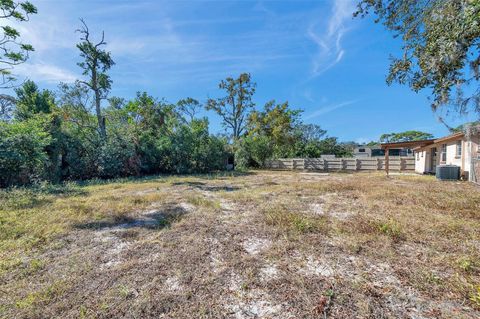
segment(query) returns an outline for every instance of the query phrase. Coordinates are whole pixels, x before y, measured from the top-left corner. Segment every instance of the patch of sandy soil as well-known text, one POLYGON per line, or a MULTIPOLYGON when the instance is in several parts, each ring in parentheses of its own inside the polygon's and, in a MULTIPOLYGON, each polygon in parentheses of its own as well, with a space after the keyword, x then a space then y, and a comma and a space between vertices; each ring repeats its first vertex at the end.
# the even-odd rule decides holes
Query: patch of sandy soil
POLYGON ((277 265, 276 265, 272 263, 269 263, 260 269, 261 279, 265 281, 266 281, 279 278, 278 277, 279 271, 277 265))
POLYGON ((183 289, 179 281, 178 277, 170 277, 166 279, 164 285, 166 290, 174 292, 181 292, 183 289))
POLYGON ((226 200, 222 198, 221 200, 220 198, 220 207, 225 213, 225 211, 230 212, 234 210, 235 208, 235 206, 233 202, 226 200))
POLYGON ((271 245, 271 241, 267 239, 261 238, 257 238, 253 237, 255 238, 249 238, 244 241, 243 244, 244 249, 250 254, 254 255, 262 252, 263 251, 267 250, 270 245, 271 245))
POLYGON ((219 250, 220 250, 220 242, 215 238, 209 238, 206 240, 209 250, 209 254, 211 270, 215 273, 217 273, 221 272, 224 268, 224 264, 223 257, 219 250))
POLYGON ((308 276, 313 276, 311 275, 317 276, 330 277, 334 275, 334 270, 329 264, 329 263, 324 260, 320 260, 316 259, 312 256, 307 256, 305 266, 300 269, 300 273, 301 273, 308 276))
POLYGON ((101 269, 110 268, 120 265, 121 263, 122 256, 129 247, 130 243, 124 240, 122 235, 129 230, 137 228, 156 228, 161 221, 156 214, 159 213, 159 209, 154 209, 141 212, 136 214, 134 219, 127 222, 97 230, 94 231, 94 239, 100 243, 99 248, 102 247, 103 253, 102 259, 103 263, 100 265, 101 269))
POLYGON ((277 304, 272 301, 270 295, 261 289, 244 289, 242 278, 236 274, 232 274, 229 287, 230 293, 226 301, 226 307, 229 316, 240 319, 249 318, 289 318, 292 316, 286 312, 281 304, 277 304))
POLYGON ((178 205, 187 212, 193 212, 195 210, 195 206, 189 203, 182 202, 178 205))
POLYGON ((323 203, 314 203, 310 204, 310 211, 317 215, 324 216, 329 216, 335 218, 339 220, 346 220, 354 215, 352 212, 344 211, 326 211, 325 208, 325 204, 323 203))

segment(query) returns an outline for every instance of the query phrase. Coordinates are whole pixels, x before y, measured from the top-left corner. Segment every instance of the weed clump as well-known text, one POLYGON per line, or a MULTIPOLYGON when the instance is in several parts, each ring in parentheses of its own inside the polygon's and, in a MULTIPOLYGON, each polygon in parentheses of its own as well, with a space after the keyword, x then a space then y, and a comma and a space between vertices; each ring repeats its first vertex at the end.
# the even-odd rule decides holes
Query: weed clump
POLYGON ((304 213, 292 211, 282 206, 278 206, 270 208, 263 211, 264 218, 267 225, 275 227, 279 230, 297 233, 300 234, 312 233, 325 232, 326 228, 325 218, 320 216, 312 216, 304 213))
POLYGON ((399 241, 404 239, 404 236, 401 225, 398 222, 393 219, 389 219, 388 221, 384 222, 379 222, 378 225, 378 230, 382 233, 393 239, 395 241, 399 241))

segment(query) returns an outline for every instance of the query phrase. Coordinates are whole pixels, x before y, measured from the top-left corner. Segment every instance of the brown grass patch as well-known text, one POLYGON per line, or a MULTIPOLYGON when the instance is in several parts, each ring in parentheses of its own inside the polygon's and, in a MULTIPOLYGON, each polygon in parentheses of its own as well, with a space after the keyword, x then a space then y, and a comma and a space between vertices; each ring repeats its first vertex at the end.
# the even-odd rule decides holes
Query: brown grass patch
POLYGON ((19 189, 0 193, 0 318, 68 317, 217 318, 228 317, 251 318, 358 318, 480 318, 480 189, 468 183, 441 183, 428 176, 396 176, 388 179, 381 173, 337 174, 323 175, 257 171, 243 175, 164 176, 155 178, 94 182, 78 185, 71 183, 62 187, 45 186, 41 189, 19 189))

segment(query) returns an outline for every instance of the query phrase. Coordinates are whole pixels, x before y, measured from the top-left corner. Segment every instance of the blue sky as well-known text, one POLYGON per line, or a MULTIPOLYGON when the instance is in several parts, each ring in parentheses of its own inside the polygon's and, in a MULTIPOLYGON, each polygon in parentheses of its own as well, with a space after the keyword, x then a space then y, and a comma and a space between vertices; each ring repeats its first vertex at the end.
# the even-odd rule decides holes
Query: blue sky
MULTIPOLYGON (((17 69, 17 73, 34 80, 43 88, 55 89, 60 81, 71 82, 82 76, 77 64, 79 57, 75 46, 80 36, 74 32, 80 25, 79 18, 84 18, 94 36, 100 36, 102 29, 116 64, 111 71, 113 82, 112 95, 130 98, 138 91, 145 91, 154 96, 174 102, 183 97, 191 96, 201 101, 219 96, 218 82, 228 76, 235 76, 242 72, 250 72, 257 85, 255 100, 259 108, 272 98, 280 102, 288 100, 292 107, 303 109, 305 122, 318 124, 332 136, 336 136, 345 141, 363 142, 377 139, 382 133, 395 132, 413 129, 427 131, 439 137, 448 133, 430 109, 427 92, 417 94, 400 85, 387 86, 385 81, 390 55, 399 55, 401 42, 370 19, 351 18, 355 7, 353 0, 319 1, 201 1, 69 1, 63 0, 37 1, 38 14, 29 21, 18 26, 24 40, 34 45, 36 50, 29 61, 17 69)), ((220 120, 212 113, 208 113, 212 132, 222 132, 220 120)), ((447 117, 449 124, 456 125, 470 119, 451 114, 447 117)))

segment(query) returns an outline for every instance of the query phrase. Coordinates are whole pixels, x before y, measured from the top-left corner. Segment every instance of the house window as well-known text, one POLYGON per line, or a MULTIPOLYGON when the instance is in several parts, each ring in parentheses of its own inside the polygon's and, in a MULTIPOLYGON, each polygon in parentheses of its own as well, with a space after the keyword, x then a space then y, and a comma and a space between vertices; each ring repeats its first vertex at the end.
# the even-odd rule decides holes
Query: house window
POLYGON ((379 149, 372 149, 371 157, 372 155, 372 157, 379 156, 384 156, 385 154, 385 150, 379 149))
POLYGON ((456 146, 456 157, 461 157, 462 153, 462 140, 458 140, 460 141, 457 141, 456 146))
POLYGON ((359 151, 360 152, 362 153, 366 151, 365 150, 364 148, 360 148, 359 151))
POLYGON ((441 160, 442 162, 446 162, 447 156, 447 144, 442 144, 441 149, 441 160))

